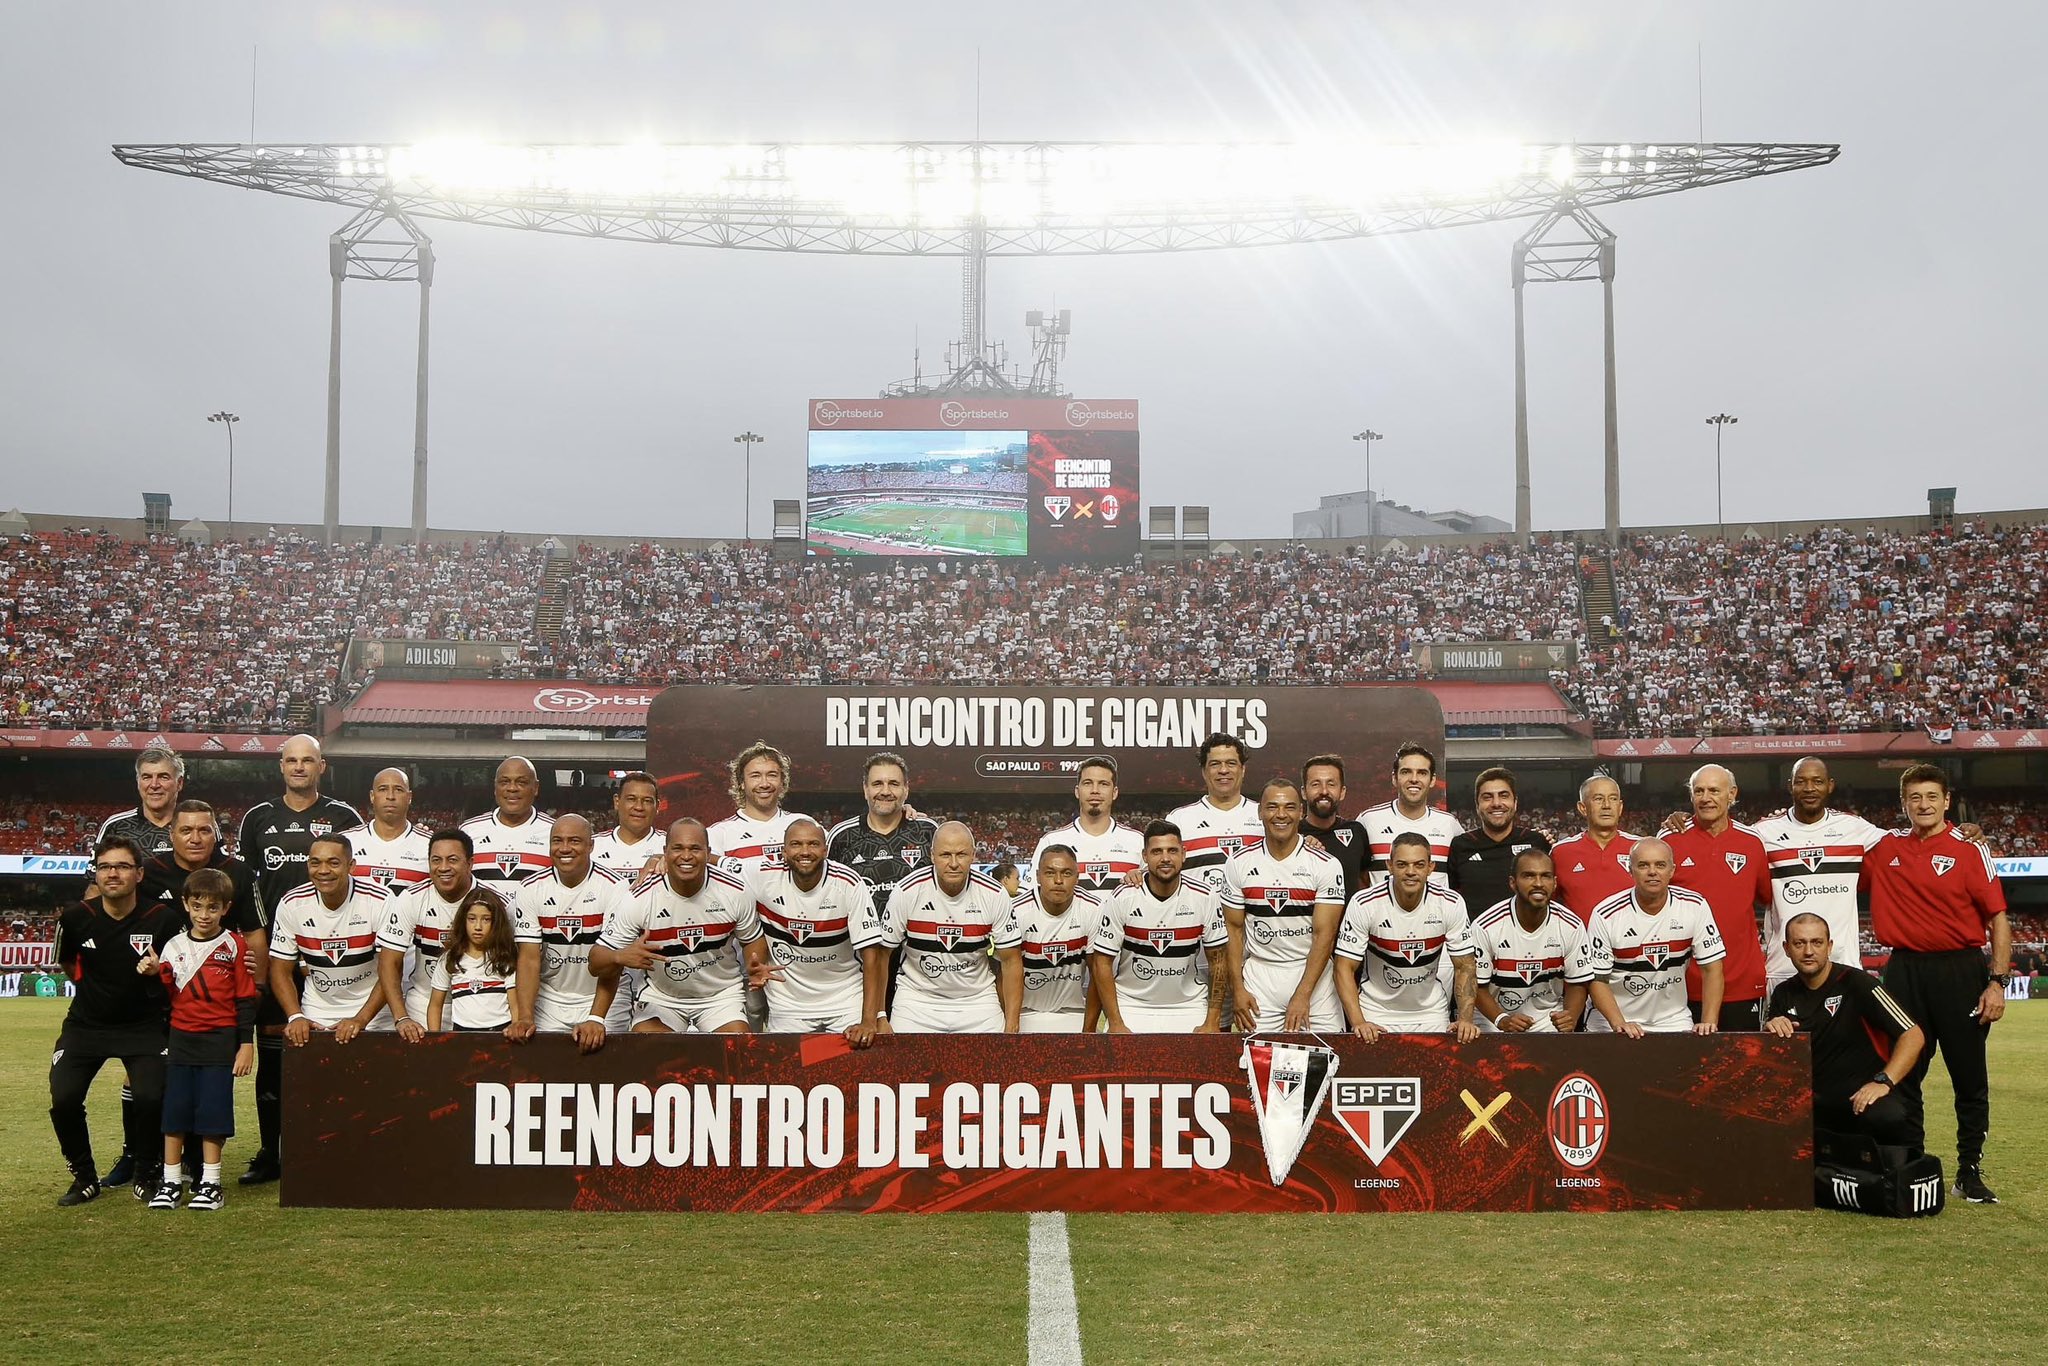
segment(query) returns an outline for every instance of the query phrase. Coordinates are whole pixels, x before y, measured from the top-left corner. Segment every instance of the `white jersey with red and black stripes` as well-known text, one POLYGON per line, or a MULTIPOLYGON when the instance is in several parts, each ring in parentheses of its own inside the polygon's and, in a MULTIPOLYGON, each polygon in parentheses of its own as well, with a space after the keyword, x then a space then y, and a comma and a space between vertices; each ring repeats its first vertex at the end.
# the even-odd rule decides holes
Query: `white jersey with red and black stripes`
POLYGON ((645 936, 645 947, 665 959, 663 966, 649 969, 643 1000, 677 1011, 691 1011, 705 1004, 743 993, 745 977, 740 947, 762 937, 761 922, 747 888, 740 879, 715 867, 706 869, 703 882, 694 893, 685 896, 666 875, 645 879, 607 925, 598 942, 617 952, 645 936))
POLYGON ((1403 814, 1397 803, 1391 802, 1362 811, 1356 819, 1366 830, 1369 845, 1364 875, 1369 886, 1387 880, 1387 866, 1394 838, 1401 833, 1418 833, 1429 841, 1433 866, 1431 884, 1448 889, 1450 842, 1465 832, 1460 822, 1446 811, 1431 807, 1415 818, 1403 814))
MULTIPOLYGON (((1236 856, 1224 866, 1219 897, 1225 909, 1241 910, 1244 915, 1243 977, 1246 990, 1268 1014, 1285 1005, 1299 987, 1313 943, 1313 913, 1319 904, 1343 907, 1343 867, 1316 842, 1297 836, 1294 848, 1282 857, 1264 843, 1236 856)), ((1312 1011, 1319 1019, 1342 1018, 1331 970, 1326 966, 1320 979, 1312 987, 1312 1011)))
MULTIPOLYGON (((430 991, 432 967, 443 953, 443 937, 468 895, 467 887, 453 902, 443 898, 431 879, 391 898, 377 934, 378 949, 411 954, 411 973, 405 985, 405 1014, 423 1025, 430 991)), ((510 911, 508 889, 486 888, 506 902, 510 911)))
POLYGON ((706 832, 711 855, 726 872, 742 878, 764 868, 780 867, 782 847, 788 826, 796 821, 810 818, 798 813, 779 810, 768 818, 760 819, 738 812, 711 825, 706 832))
MULTIPOLYGON (((311 882, 286 893, 279 903, 269 943, 272 960, 295 963, 303 975, 300 983, 301 1011, 315 1025, 328 1029, 354 1016, 367 1002, 376 988, 377 937, 386 920, 390 897, 377 882, 351 880, 348 895, 339 907, 329 908, 311 882)), ((379 1021, 388 1021, 388 1012, 379 1012, 379 1021)))
POLYGON ((1359 1006, 1368 1022, 1396 1032, 1441 1032, 1449 1026, 1450 997, 1440 965, 1443 960, 1475 955, 1464 899, 1432 881, 1424 884, 1420 901, 1413 909, 1400 905, 1390 879, 1358 893, 1347 903, 1334 954, 1359 964, 1359 1006))
POLYGON ((828 861, 821 867, 819 881, 806 892, 786 866, 760 870, 746 880, 769 955, 780 974, 768 981, 764 991, 771 1016, 795 1018, 827 1018, 859 1013, 863 1005, 862 950, 884 943, 883 922, 867 884, 847 866, 828 861))
POLYGON ((510 896, 518 883, 551 867, 550 843, 554 818, 534 809, 527 820, 517 825, 505 825, 496 809, 465 820, 460 828, 471 837, 473 845, 472 873, 475 878, 510 896))
POLYGON ((1208 993, 1195 966, 1209 951, 1223 949, 1229 941, 1220 898, 1212 888, 1182 878, 1168 897, 1157 898, 1146 880, 1118 889, 1103 906, 1090 947, 1092 952, 1113 957, 1117 1005, 1172 1009, 1206 1006, 1208 993))
MULTIPOLYGON (((1687 998, 1686 965, 1719 962, 1727 955, 1710 904, 1696 892, 1675 886, 1668 889, 1666 904, 1655 915, 1644 911, 1633 888, 1601 903, 1594 911, 1592 925, 1592 957, 1595 973, 1606 977, 1624 1019, 1652 1032, 1683 1032, 1692 1026, 1687 998)), ((1594 1011, 1587 1024, 1590 1031, 1610 1030, 1605 1017, 1594 1011)))
POLYGON ((510 1024, 510 996, 516 985, 516 972, 498 972, 483 955, 464 954, 452 970, 445 957, 434 959, 430 975, 431 989, 444 992, 442 1024, 443 1029, 466 1030, 501 1029, 510 1024))
MULTIPOLYGON (((1520 1014, 1532 1020, 1532 1032, 1556 1032, 1550 1015, 1562 1009, 1567 985, 1587 985, 1595 978, 1589 934, 1577 914, 1554 902, 1546 907, 1542 921, 1533 932, 1523 926, 1515 910, 1515 900, 1511 896, 1486 909, 1472 924, 1472 939, 1477 952, 1479 985, 1490 989, 1503 1014, 1520 1014)), ((1482 1014, 1481 1028, 1495 1028, 1482 1014)))
POLYGON ((1805 913, 1820 915, 1832 935, 1832 961, 1860 969, 1862 964, 1857 896, 1865 855, 1887 832, 1853 813, 1825 809, 1817 822, 1803 823, 1789 809, 1766 816, 1753 829, 1764 845, 1771 876, 1772 902, 1765 915, 1763 938, 1767 982, 1771 989, 1797 972, 1784 950, 1785 926, 1793 916, 1805 913))
POLYGON ((948 895, 940 885, 936 869, 928 865, 900 881, 892 892, 884 922, 889 947, 904 949, 897 979, 897 996, 942 1007, 973 1002, 996 1003, 996 967, 990 951, 1020 948, 1022 937, 1007 893, 996 880, 973 870, 957 896, 948 895))
POLYGON ((428 880, 429 834, 423 827, 409 825, 397 837, 388 839, 379 834, 373 822, 366 822, 343 832, 351 845, 353 856, 352 875, 356 878, 376 881, 395 897, 428 880))
POLYGON ((609 923, 623 912, 631 896, 629 885, 622 877, 592 863, 584 877, 572 887, 563 883, 559 870, 552 868, 529 878, 518 887, 513 902, 514 938, 520 944, 537 944, 542 954, 535 1013, 551 1020, 580 1021, 591 1011, 598 984, 588 967, 591 949, 600 941, 609 923))
POLYGON ((1228 810, 1215 806, 1206 796, 1169 812, 1166 819, 1180 829, 1184 854, 1183 875, 1221 892, 1222 870, 1232 857, 1261 845, 1264 833, 1257 802, 1244 798, 1228 810))
POLYGON ((1023 1011, 1042 1013, 1078 1013, 1084 1010, 1088 968, 1087 955, 1101 910, 1101 902, 1091 893, 1077 889, 1069 906, 1058 915, 1045 908, 1036 888, 1014 899, 1010 910, 1018 925, 1025 977, 1023 1011))
POLYGON ((638 882, 644 872, 658 871, 659 863, 665 852, 666 838, 662 831, 651 829, 637 842, 627 843, 619 830, 615 829, 597 836, 593 842, 592 861, 625 879, 630 885, 638 882), (656 860, 655 869, 648 869, 648 859, 656 860))
POLYGON ((1082 829, 1078 819, 1043 835, 1032 852, 1031 865, 1034 870, 1049 848, 1056 845, 1064 845, 1074 849, 1078 864, 1077 886, 1084 891, 1106 894, 1121 885, 1125 877, 1142 866, 1144 840, 1142 834, 1132 827, 1113 821, 1104 833, 1092 835, 1082 829))

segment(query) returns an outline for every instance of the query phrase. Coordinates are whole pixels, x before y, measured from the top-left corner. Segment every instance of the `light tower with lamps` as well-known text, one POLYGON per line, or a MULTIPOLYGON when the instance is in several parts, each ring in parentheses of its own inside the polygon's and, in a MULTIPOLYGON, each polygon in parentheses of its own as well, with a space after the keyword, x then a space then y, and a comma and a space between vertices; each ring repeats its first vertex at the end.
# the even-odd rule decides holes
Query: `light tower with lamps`
POLYGON ((238 415, 224 409, 206 417, 210 423, 221 423, 225 425, 228 439, 227 519, 230 529, 234 523, 233 500, 234 445, 233 440, 234 425, 241 420, 238 415))
POLYGON ((744 539, 751 542, 751 457, 753 446, 766 439, 750 430, 733 437, 734 443, 742 443, 745 448, 745 469, 743 523, 744 539))
POLYGON ((1717 523, 1717 532, 1725 541, 1725 529, 1722 492, 1722 438, 1725 428, 1738 422, 1739 418, 1723 412, 1704 419, 1715 431, 1717 523))
POLYGON ((1367 507, 1368 560, 1376 558, 1376 511, 1377 497, 1372 488, 1371 461, 1372 442, 1386 438, 1381 434, 1369 428, 1354 435, 1352 439, 1365 442, 1365 464, 1367 507))

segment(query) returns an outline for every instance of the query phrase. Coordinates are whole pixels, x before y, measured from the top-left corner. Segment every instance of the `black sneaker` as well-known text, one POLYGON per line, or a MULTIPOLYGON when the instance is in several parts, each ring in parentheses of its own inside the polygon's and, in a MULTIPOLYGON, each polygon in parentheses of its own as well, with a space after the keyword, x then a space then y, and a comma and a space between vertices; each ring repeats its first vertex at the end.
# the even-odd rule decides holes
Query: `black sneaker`
POLYGON ((1953 1191, 1970 1203, 1983 1204, 1998 1204, 1998 1198, 1983 1181, 1981 1170, 1975 1166, 1959 1167, 1953 1191))
POLYGON ((238 1184, 246 1186, 259 1185, 279 1180, 281 1174, 278 1159, 274 1153, 259 1151, 251 1161, 245 1171, 238 1179, 238 1184))
POLYGON ((109 1187, 130 1184, 135 1178, 136 1161, 132 1154, 124 1150, 117 1161, 105 1176, 103 1184, 109 1187))
POLYGON ((88 1175, 76 1177, 68 1190, 57 1202, 59 1207, 71 1207, 92 1201, 101 1194, 101 1186, 95 1177, 88 1175))
POLYGON ((133 1194, 137 1200, 147 1202, 155 1196, 166 1173, 161 1163, 139 1170, 132 1185, 133 1194))
POLYGON ((179 1182, 167 1179, 159 1184, 148 1203, 148 1208, 152 1210, 177 1210, 184 1188, 179 1182))
POLYGON ((224 1207, 224 1193, 221 1186, 217 1183, 202 1181, 194 1187, 186 1209, 194 1211, 215 1211, 224 1207))

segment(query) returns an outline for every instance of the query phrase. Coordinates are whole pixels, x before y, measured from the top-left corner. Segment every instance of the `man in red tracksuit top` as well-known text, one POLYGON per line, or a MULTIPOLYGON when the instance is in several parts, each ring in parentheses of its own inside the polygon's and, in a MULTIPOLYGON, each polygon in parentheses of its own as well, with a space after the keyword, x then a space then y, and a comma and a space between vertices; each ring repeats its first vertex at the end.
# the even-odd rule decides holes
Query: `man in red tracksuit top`
POLYGON ((221 869, 202 867, 188 874, 183 894, 188 927, 138 963, 138 971, 160 975, 171 1001, 163 1116, 165 1162, 162 1181, 148 1203, 153 1211, 178 1208, 186 1134, 200 1136, 203 1165, 187 1208, 213 1211, 223 1207, 221 1168, 225 1139, 234 1133, 233 1077, 250 1074, 255 1062, 254 1029, 258 997, 244 938, 222 923, 237 893, 233 880, 221 869))
MULTIPOLYGON (((1709 902, 1726 951, 1724 997, 1717 1022, 1721 1031, 1756 1031, 1762 1029, 1762 1006, 1766 993, 1766 965, 1760 937, 1758 911, 1771 905, 1773 894, 1765 844, 1752 829, 1731 819, 1738 788, 1730 771, 1712 763, 1695 771, 1690 781, 1694 817, 1684 829, 1667 835, 1675 866, 1671 884, 1697 892, 1709 902)), ((1701 984, 1697 968, 1688 967, 1688 992, 1695 1021, 1699 1019, 1701 984)))

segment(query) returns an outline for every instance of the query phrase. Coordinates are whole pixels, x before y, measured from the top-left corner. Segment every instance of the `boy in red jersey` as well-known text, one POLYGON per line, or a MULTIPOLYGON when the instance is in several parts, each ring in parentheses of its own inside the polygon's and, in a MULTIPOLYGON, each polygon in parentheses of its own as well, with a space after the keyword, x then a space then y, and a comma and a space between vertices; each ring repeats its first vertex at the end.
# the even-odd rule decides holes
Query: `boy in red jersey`
POLYGON ((189 926, 164 944, 160 954, 147 954, 138 961, 137 972, 159 974, 172 1001, 164 1099, 164 1176, 148 1206, 162 1211, 178 1208, 186 1134, 200 1135, 203 1167, 187 1208, 212 1211, 222 1207, 221 1163, 225 1139, 234 1133, 233 1077, 249 1075, 255 1063, 254 1032, 257 992, 242 936, 222 924, 236 893, 231 879, 221 870, 201 867, 187 877, 183 899, 189 926))

